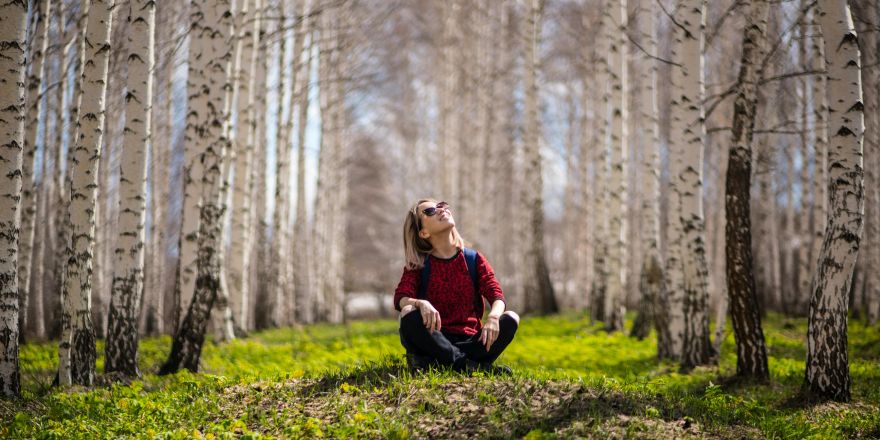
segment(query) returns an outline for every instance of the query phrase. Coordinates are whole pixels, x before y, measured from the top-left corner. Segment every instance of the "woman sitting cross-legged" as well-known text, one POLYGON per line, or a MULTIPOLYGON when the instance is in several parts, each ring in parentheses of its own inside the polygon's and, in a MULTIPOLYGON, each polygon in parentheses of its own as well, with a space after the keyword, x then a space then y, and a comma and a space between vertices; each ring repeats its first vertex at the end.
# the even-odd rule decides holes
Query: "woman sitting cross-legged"
POLYGON ((483 255, 466 247, 456 228, 450 207, 447 203, 423 198, 408 212, 404 225, 405 269, 394 296, 394 306, 400 313, 400 339, 407 352, 406 358, 410 368, 423 369, 430 365, 445 366, 461 372, 484 371, 500 374, 511 374, 511 368, 492 364, 513 339, 519 324, 519 316, 514 312, 505 310, 504 295, 491 267, 483 255), (484 309, 483 297, 492 305, 485 323, 480 322, 484 309))

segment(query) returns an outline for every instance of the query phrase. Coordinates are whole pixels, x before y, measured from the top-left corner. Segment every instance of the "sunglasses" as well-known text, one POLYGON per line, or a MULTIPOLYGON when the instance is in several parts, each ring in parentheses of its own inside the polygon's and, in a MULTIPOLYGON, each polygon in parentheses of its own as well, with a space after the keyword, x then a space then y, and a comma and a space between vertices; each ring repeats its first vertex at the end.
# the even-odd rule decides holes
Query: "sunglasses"
POLYGON ((422 213, 428 217, 432 217, 441 209, 450 210, 449 203, 440 201, 435 207, 429 207, 422 210, 422 213))

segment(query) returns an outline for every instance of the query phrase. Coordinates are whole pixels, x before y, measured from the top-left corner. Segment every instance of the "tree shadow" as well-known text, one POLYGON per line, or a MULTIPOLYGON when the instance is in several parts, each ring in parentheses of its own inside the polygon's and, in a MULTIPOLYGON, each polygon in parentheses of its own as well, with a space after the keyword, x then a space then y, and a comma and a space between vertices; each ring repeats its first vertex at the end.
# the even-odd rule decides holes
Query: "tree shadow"
POLYGON ((300 392, 304 395, 309 395, 336 391, 344 383, 360 387, 379 387, 384 386, 391 382, 395 382, 403 378, 411 377, 412 373, 400 356, 387 356, 381 360, 368 362, 351 367, 341 368, 334 371, 325 372, 303 385, 300 392))

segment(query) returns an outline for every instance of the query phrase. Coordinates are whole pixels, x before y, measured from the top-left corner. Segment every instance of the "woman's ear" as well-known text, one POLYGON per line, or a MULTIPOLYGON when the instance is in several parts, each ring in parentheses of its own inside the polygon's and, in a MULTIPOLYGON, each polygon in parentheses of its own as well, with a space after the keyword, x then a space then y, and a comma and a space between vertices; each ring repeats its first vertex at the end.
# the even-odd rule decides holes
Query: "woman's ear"
POLYGON ((421 229, 419 232, 419 236, 423 239, 427 240, 430 236, 430 235, 425 229, 421 229))

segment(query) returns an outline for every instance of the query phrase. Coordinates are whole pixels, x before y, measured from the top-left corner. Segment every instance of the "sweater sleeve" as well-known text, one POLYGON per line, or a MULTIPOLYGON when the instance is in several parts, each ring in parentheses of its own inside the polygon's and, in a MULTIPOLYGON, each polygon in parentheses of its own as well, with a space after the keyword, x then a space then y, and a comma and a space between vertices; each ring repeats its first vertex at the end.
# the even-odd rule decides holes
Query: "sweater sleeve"
POLYGON ((487 259, 478 251, 476 260, 477 274, 479 278, 480 292, 483 297, 488 301, 490 305, 496 300, 501 300, 506 302, 500 285, 496 278, 493 270, 487 259))
POLYGON ((419 280, 420 269, 410 270, 404 269, 404 271, 394 294, 394 307, 397 311, 401 311, 399 304, 401 298, 405 297, 416 298, 419 280))

